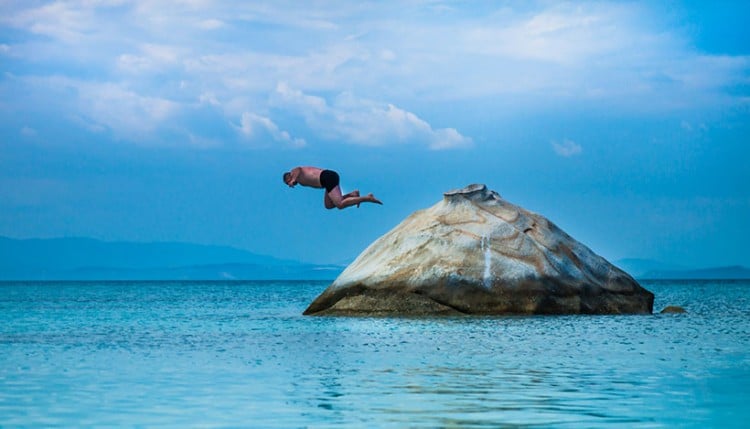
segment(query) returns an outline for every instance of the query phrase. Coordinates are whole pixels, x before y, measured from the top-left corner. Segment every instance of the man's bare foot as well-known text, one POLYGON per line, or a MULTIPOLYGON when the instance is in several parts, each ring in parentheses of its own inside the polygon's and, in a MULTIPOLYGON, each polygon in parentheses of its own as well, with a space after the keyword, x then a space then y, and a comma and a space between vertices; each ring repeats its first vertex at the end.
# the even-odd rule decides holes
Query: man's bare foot
POLYGON ((383 204, 381 201, 374 197, 375 196, 371 193, 365 197, 365 199, 366 201, 382 205, 383 204))

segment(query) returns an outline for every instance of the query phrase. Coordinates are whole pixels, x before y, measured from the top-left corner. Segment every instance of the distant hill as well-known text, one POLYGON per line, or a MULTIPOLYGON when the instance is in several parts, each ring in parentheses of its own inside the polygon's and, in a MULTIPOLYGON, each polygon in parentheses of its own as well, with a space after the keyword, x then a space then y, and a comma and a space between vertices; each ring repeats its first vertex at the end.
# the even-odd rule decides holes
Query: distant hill
POLYGON ((665 263, 660 261, 646 259, 630 258, 614 261, 614 264, 636 278, 646 278, 645 275, 652 272, 662 271, 683 270, 690 269, 688 267, 665 263))
POLYGON ((0 280, 169 280, 173 279, 198 280, 231 279, 310 279, 333 279, 343 270, 344 266, 304 264, 296 261, 278 259, 226 246, 211 246, 182 243, 156 243, 108 242, 85 238, 36 239, 22 240, 0 237, 0 280))
POLYGON ((646 259, 629 258, 615 261, 615 265, 624 270, 637 279, 750 279, 750 269, 742 266, 733 266, 702 268, 698 269, 646 259))
POLYGON ((656 271, 646 272, 642 278, 651 279, 740 279, 750 279, 750 269, 742 266, 729 266, 725 267, 720 267, 700 269, 690 270, 678 270, 656 271))

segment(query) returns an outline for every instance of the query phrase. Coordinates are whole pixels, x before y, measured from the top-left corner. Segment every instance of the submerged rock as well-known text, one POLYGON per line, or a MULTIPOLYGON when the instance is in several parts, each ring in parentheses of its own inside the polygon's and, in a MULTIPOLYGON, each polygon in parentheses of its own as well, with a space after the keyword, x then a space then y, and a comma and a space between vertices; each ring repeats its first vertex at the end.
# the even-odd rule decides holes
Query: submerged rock
POLYGON ((415 212, 392 230, 371 244, 303 313, 313 315, 543 314, 607 314, 652 313, 654 295, 638 284, 633 278, 568 235, 547 219, 506 201, 483 185, 471 185, 465 188, 445 193, 443 200, 430 208, 415 212))
POLYGON ((687 312, 683 307, 677 306, 671 306, 671 305, 666 307, 659 313, 664 314, 680 314, 687 313, 687 312))

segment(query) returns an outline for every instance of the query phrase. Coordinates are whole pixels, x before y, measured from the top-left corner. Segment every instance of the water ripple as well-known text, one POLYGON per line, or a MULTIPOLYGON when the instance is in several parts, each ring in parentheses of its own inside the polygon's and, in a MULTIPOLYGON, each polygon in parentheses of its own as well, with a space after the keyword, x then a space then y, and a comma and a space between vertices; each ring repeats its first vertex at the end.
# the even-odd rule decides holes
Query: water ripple
POLYGON ((656 282, 644 285, 656 293, 656 310, 671 304, 684 306, 688 315, 435 318, 306 318, 299 314, 327 284, 318 282, 136 283, 0 284, 0 426, 207 426, 318 427, 346 426, 427 427, 742 427, 750 414, 744 403, 745 389, 750 383, 750 282, 656 282))

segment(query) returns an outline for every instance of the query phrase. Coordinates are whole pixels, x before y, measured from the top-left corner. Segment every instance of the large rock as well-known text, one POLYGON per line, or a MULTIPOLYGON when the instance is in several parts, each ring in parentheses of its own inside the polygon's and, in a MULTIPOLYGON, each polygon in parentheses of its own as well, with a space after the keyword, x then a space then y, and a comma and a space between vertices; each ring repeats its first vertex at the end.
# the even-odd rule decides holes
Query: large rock
POLYGON ((547 219, 506 201, 483 185, 471 185, 466 188, 445 193, 443 200, 429 209, 417 211, 392 230, 371 244, 304 312, 308 315, 375 315, 482 314, 603 314, 652 313, 654 296, 631 277, 568 235, 547 219))

